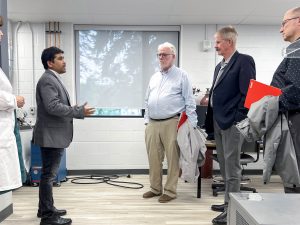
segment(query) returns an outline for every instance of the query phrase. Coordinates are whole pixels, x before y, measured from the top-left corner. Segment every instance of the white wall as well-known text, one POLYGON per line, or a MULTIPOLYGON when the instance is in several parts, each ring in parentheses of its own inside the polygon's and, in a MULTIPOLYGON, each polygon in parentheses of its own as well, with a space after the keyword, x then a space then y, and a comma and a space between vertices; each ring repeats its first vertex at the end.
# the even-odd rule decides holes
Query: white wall
MULTIPOLYGON (((106 169, 148 169, 148 164, 144 140, 144 127, 142 118, 87 118, 84 120, 75 120, 74 125, 74 139, 67 153, 67 168, 71 170, 106 169)), ((211 86, 213 72, 216 64, 220 61, 220 57, 216 56, 213 46, 213 35, 218 27, 217 25, 181 25, 180 50, 180 66, 187 71, 194 86, 204 89, 211 86), (206 39, 211 40, 212 44, 212 48, 205 52, 202 49, 202 41, 206 39)), ((273 73, 281 60, 281 49, 287 45, 281 39, 278 26, 261 26, 241 25, 236 27, 239 34, 238 43, 238 50, 242 53, 249 54, 253 56, 255 60, 257 69, 257 80, 267 83, 271 81, 273 73)), ((20 93, 26 96, 26 109, 35 104, 31 101, 33 93, 32 86, 33 75, 32 64, 32 47, 31 43, 30 29, 24 25, 20 28, 18 36, 19 49, 20 93)), ((65 52, 65 57, 67 64, 67 73, 63 75, 63 80, 69 91, 73 103, 75 104, 75 70, 74 39, 73 24, 66 23, 61 25, 61 47, 65 52)), ((43 72, 40 56, 42 51, 46 46, 44 24, 32 24, 34 34, 35 52, 35 63, 36 81, 43 72)), ((261 168, 261 164, 257 167, 261 168)))
MULTIPOLYGON (((211 87, 212 79, 215 65, 222 59, 215 54, 214 45, 214 34, 222 25, 183 25, 181 31, 181 37, 180 48, 181 52, 180 65, 187 71, 194 86, 200 87, 201 90, 211 87), (205 39, 212 41, 212 48, 207 52, 202 51, 202 41, 205 39)), ((282 41, 278 26, 239 25, 241 26, 235 26, 238 32, 237 50, 242 53, 251 55, 254 59, 256 64, 257 80, 268 84, 270 83, 274 72, 282 59, 282 55, 281 54, 282 50, 287 44, 282 41)))
POLYGON ((217 57, 215 53, 213 42, 214 42, 213 36, 216 31, 216 25, 181 25, 180 51, 180 66, 188 72, 192 84, 204 92, 205 88, 210 88, 212 81, 214 69, 217 61, 217 57), (212 47, 209 51, 203 51, 203 40, 207 40, 211 41, 212 47))
POLYGON ((21 95, 25 97, 25 104, 23 108, 28 114, 28 122, 32 122, 34 125, 35 117, 29 113, 29 107, 35 107, 35 87, 38 80, 44 70, 40 60, 40 56, 42 51, 45 47, 45 31, 44 24, 15 23, 13 23, 10 31, 13 43, 12 47, 13 59, 12 65, 13 63, 13 79, 14 93, 17 95, 21 95))

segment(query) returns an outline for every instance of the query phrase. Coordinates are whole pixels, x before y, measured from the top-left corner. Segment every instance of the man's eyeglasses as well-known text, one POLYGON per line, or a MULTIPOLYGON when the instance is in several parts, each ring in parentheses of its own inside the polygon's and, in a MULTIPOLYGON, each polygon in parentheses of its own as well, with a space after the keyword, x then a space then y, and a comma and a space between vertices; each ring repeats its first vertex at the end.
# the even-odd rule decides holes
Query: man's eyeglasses
POLYGON ((158 53, 157 56, 158 58, 163 57, 161 58, 165 58, 170 55, 174 55, 174 54, 160 53, 158 53))
POLYGON ((294 19, 300 18, 299 16, 297 17, 295 17, 287 19, 283 21, 282 20, 281 27, 284 27, 287 22, 294 19))

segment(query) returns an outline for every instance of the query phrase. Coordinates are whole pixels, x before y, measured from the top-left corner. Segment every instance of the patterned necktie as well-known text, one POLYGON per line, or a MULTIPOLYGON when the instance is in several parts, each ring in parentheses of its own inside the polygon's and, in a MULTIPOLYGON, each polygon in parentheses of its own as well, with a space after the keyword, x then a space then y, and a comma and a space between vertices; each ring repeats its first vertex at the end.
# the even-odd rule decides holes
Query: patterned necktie
MULTIPOLYGON (((224 62, 224 64, 222 61, 221 66, 221 67, 217 75, 212 91, 212 95, 213 97, 213 92, 215 87, 224 71, 225 66, 226 68, 227 63, 224 62)), ((210 103, 211 107, 213 107, 213 99, 212 97, 210 103)))

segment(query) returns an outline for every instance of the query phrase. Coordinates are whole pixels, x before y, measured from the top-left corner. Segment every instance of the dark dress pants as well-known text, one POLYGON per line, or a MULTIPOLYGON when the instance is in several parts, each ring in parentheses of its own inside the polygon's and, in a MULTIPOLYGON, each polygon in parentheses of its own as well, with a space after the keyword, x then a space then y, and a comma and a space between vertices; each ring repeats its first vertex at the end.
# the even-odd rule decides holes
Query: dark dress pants
MULTIPOLYGON (((288 113, 289 127, 290 131, 293 141, 297 159, 299 174, 300 172, 300 112, 290 112, 288 113)), ((300 187, 298 186, 296 187, 284 187, 285 193, 300 193, 300 187)))
POLYGON ((59 167, 64 151, 64 149, 58 148, 46 148, 42 147, 41 149, 42 163, 42 171, 39 188, 39 210, 41 213, 42 218, 45 218, 53 216, 53 212, 55 208, 54 206, 53 193, 52 189, 54 180, 57 175, 59 167))

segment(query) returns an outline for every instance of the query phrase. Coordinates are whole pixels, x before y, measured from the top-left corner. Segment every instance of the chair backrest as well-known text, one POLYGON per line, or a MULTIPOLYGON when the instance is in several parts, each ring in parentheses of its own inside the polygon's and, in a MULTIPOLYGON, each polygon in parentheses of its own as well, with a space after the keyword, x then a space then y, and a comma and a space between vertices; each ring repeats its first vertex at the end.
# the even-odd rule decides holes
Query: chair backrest
POLYGON ((205 122, 207 107, 208 106, 201 106, 197 105, 196 108, 197 118, 198 122, 197 125, 202 128, 204 126, 205 122))
POLYGON ((250 152, 248 153, 254 152, 252 153, 259 151, 259 143, 257 141, 251 142, 244 141, 242 145, 241 152, 250 152))
POLYGON ((249 163, 253 163, 258 161, 259 160, 260 148, 260 142, 258 141, 250 142, 244 141, 242 145, 241 152, 241 163, 245 162, 245 164, 249 163), (256 153, 256 158, 254 158, 248 154, 245 153, 256 153), (245 160, 242 160, 243 159, 245 160))

